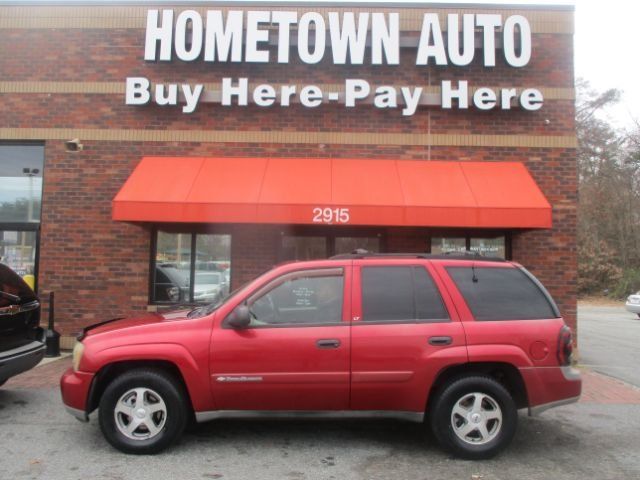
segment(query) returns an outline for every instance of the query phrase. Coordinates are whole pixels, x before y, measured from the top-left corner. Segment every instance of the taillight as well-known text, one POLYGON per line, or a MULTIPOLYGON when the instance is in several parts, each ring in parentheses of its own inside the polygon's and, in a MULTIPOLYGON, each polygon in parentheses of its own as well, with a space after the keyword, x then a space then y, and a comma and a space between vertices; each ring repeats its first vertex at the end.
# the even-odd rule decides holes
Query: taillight
POLYGON ((559 364, 562 366, 570 365, 573 351, 572 333, 570 328, 566 325, 561 328, 559 335, 558 342, 558 347, 557 356, 559 364))

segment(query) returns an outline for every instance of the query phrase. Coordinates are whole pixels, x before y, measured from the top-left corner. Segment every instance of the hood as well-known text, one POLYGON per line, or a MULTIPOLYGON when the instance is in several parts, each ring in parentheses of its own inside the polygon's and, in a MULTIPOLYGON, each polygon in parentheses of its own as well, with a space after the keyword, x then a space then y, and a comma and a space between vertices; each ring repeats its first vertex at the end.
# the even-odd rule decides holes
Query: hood
POLYGON ((187 320, 187 315, 191 309, 181 309, 177 310, 173 310, 161 313, 151 313, 137 317, 125 318, 122 317, 109 320, 86 327, 78 338, 81 342, 86 337, 102 333, 154 324, 172 321, 187 320))

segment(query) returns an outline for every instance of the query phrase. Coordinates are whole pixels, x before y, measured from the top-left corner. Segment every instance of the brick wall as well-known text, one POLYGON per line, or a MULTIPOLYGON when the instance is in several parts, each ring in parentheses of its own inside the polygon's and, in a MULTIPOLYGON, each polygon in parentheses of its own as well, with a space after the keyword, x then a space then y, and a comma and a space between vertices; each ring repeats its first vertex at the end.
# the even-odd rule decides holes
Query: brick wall
MULTIPOLYGON (((550 289, 570 324, 575 327, 576 295, 576 256, 575 239, 577 191, 575 150, 571 148, 538 148, 483 146, 437 146, 207 142, 100 141, 81 138, 85 150, 77 153, 66 153, 62 140, 46 141, 39 286, 42 295, 55 290, 59 326, 63 334, 72 334, 85 325, 108 318, 140 312, 147 308, 151 227, 111 221, 111 201, 142 156, 250 156, 384 158, 524 162, 554 209, 552 230, 513 232, 512 257, 529 268, 550 289)), ((535 33, 533 39, 533 55, 530 65, 516 70, 499 59, 496 68, 484 68, 477 59, 469 68, 412 66, 415 50, 402 50, 401 67, 335 66, 327 62, 310 67, 294 60, 290 65, 220 65, 174 62, 160 64, 143 62, 144 30, 140 28, 2 28, 0 39, 0 82, 124 82, 126 76, 148 76, 152 81, 218 83, 222 77, 248 77, 252 83, 342 84, 345 78, 364 78, 374 85, 386 84, 416 86, 439 85, 442 80, 468 80, 471 85, 573 89, 572 34, 535 33)), ((413 117, 403 117, 399 110, 381 111, 365 105, 350 110, 341 105, 324 105, 313 110, 300 107, 222 107, 217 104, 204 104, 192 115, 183 115, 177 107, 126 107, 123 93, 51 93, 41 86, 33 93, 1 91, 0 127, 24 132, 24 139, 33 139, 30 129, 117 129, 224 131, 423 133, 465 135, 574 136, 573 101, 548 98, 540 111, 451 111, 421 107, 413 117)), ((275 263, 281 226, 228 226, 232 234, 233 282, 236 286, 275 263)), ((415 251, 424 249, 424 230, 388 229, 386 238, 389 251, 415 251)))
MULTIPOLYGON (((147 306, 150 245, 150 227, 111 221, 111 201, 141 157, 147 155, 222 156, 259 155, 279 155, 297 157, 343 156, 353 158, 427 158, 425 147, 351 146, 285 145, 187 144, 112 142, 87 142, 80 153, 66 153, 62 142, 47 142, 46 155, 40 267, 40 286, 43 293, 53 290, 57 296, 57 316, 64 322, 60 329, 69 334, 91 322, 141 311, 147 306)), ((569 322, 575 326, 576 268, 575 230, 576 223, 575 196, 575 152, 564 149, 465 148, 434 147, 431 152, 432 158, 498 161, 523 160, 553 207, 553 230, 513 232, 513 259, 528 267, 549 289, 569 322)), ((261 225, 251 226, 237 225, 226 228, 232 235, 233 285, 238 286, 277 262, 277 247, 282 227, 261 225)), ((386 232, 387 251, 425 251, 427 232, 423 229, 391 229, 386 232)))

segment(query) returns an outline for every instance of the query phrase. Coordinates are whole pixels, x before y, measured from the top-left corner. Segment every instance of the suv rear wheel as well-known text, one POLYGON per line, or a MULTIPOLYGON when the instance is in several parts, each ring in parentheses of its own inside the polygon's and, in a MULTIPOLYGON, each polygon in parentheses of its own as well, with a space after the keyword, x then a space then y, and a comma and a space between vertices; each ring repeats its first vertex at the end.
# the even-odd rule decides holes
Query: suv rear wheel
POLYGON ((448 383, 434 401, 430 416, 431 427, 434 435, 442 446, 460 457, 470 459, 485 459, 494 456, 507 446, 515 434, 517 423, 517 409, 513 399, 505 387, 491 377, 481 376, 470 376, 456 379, 448 383))
POLYGON ((188 419, 188 413, 183 389, 173 377, 159 370, 137 369, 126 373, 114 379, 106 388, 99 405, 99 421, 102 432, 111 445, 125 453, 144 454, 151 454, 159 452, 167 447, 181 436, 188 419))

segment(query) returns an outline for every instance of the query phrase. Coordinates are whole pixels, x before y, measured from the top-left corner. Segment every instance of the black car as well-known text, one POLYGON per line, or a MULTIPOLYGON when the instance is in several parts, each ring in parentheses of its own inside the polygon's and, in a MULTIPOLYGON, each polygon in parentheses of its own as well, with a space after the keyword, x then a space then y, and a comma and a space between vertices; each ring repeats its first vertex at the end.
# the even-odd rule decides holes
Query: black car
POLYGON ((189 299, 189 277, 188 273, 178 268, 176 264, 172 263, 162 263, 156 265, 155 274, 155 292, 154 299, 156 302, 179 303, 187 303, 189 299))
POLYGON ((0 385, 4 384, 9 378, 32 368, 38 364, 45 354, 45 338, 43 329, 39 327, 40 315, 40 303, 34 292, 19 275, 5 265, 0 264, 0 385))

